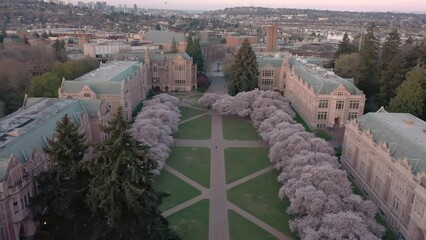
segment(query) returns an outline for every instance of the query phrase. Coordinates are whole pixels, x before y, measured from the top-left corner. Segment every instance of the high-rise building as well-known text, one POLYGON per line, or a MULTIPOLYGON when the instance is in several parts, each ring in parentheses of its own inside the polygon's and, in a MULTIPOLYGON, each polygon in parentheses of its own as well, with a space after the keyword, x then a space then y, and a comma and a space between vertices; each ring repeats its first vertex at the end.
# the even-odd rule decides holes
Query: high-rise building
POLYGON ((277 41, 277 33, 278 27, 277 23, 274 23, 274 24, 267 27, 266 32, 266 49, 268 52, 272 52, 276 51, 277 41))

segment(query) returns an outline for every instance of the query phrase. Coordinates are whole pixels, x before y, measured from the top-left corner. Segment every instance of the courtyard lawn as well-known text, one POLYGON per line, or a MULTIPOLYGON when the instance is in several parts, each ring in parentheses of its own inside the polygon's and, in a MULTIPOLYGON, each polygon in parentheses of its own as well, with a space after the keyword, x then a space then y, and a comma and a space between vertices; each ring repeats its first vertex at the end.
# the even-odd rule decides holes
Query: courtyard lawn
POLYGON ((163 170, 160 176, 155 179, 155 186, 157 190, 170 194, 170 196, 164 198, 161 207, 160 205, 160 210, 163 211, 170 209, 195 197, 201 194, 199 190, 194 188, 177 177, 167 171, 163 170))
POLYGON ((249 141, 251 140, 255 141, 261 139, 256 130, 248 119, 241 118, 233 116, 222 116, 223 131, 223 135, 224 139, 229 140, 245 140, 249 141))
POLYGON ((178 171, 201 185, 209 189, 210 183, 210 149, 203 147, 172 147, 170 157, 166 160, 167 165, 178 171))
POLYGON ((228 210, 229 233, 230 240, 242 240, 240 239, 249 240, 260 240, 258 239, 267 240, 276 240, 276 238, 261 228, 235 212, 231 210, 228 210))
POLYGON ((317 131, 315 134, 316 137, 321 138, 327 141, 330 141, 332 138, 327 132, 323 131, 317 131))
POLYGON ((266 223, 290 237, 294 239, 298 239, 295 233, 290 231, 288 223, 292 218, 286 211, 290 203, 286 200, 280 200, 278 197, 278 192, 281 184, 277 182, 277 171, 272 171, 255 178, 247 182, 228 190, 228 200, 235 204, 239 207, 250 213, 266 223))
POLYGON ((179 130, 174 136, 174 138, 179 139, 205 140, 209 139, 211 138, 211 134, 212 116, 208 114, 190 121, 188 122, 183 123, 178 126, 179 130))
POLYGON ((224 152, 225 158, 226 182, 228 184, 233 182, 250 174, 260 170, 267 167, 271 165, 268 159, 268 148, 226 148, 224 152))
POLYGON ((182 239, 189 240, 207 240, 209 233, 209 200, 201 200, 193 205, 186 208, 166 218, 170 221, 170 227, 175 230, 182 239))
POLYGON ((188 107, 184 107, 183 106, 179 107, 180 112, 182 116, 181 119, 181 121, 183 121, 190 118, 194 117, 201 114, 205 113, 205 111, 188 107))

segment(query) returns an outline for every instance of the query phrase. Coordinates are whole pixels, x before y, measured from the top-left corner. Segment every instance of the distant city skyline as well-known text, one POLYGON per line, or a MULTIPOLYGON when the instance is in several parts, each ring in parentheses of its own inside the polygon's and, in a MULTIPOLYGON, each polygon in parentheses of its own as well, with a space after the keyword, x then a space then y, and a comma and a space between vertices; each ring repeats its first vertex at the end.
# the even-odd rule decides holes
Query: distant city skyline
POLYGON ((182 10, 213 10, 243 6, 265 7, 274 8, 292 8, 329 10, 348 11, 377 11, 384 12, 388 11, 401 12, 416 12, 421 11, 426 12, 426 1, 422 0, 407 0, 403 1, 397 0, 378 0, 374 1, 368 0, 361 0, 349 2, 338 0, 324 0, 320 2, 316 0, 307 0, 303 1, 297 0, 288 0, 284 1, 278 0, 212 0, 201 1, 185 0, 174 0, 152 1, 145 0, 141 1, 133 0, 70 0, 74 5, 79 1, 88 2, 105 1, 107 4, 117 6, 120 4, 127 4, 127 7, 133 7, 134 4, 137 4, 138 8, 146 8, 182 10))

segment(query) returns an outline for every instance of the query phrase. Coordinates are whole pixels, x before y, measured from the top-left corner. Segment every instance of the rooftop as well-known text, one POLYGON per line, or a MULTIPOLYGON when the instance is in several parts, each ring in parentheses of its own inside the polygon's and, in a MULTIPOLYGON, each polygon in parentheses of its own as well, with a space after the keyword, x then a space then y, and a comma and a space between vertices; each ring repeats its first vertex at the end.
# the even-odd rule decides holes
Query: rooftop
POLYGON ((74 80, 68 81, 64 81, 61 87, 61 90, 66 93, 77 93, 81 91, 86 84, 89 87, 97 94, 120 94, 122 89, 121 88, 122 81, 130 77, 136 75, 142 63, 135 61, 113 61, 103 65, 97 69, 86 74, 74 80))
POLYGON ((385 142, 388 144, 391 154, 394 159, 397 159, 406 157, 412 167, 413 173, 424 171, 426 171, 426 122, 408 113, 389 113, 385 111, 381 111, 374 113, 368 113, 357 119, 362 130, 370 129, 373 135, 374 141, 379 144, 385 142))
POLYGON ((186 60, 191 60, 192 62, 192 58, 185 52, 183 53, 159 53, 161 54, 155 53, 150 53, 149 56, 150 60, 154 62, 158 62, 169 61, 173 60, 180 56, 186 60))
POLYGON ((34 149, 39 148, 47 147, 47 138, 51 138, 55 130, 57 122, 66 114, 76 123, 79 119, 79 114, 87 112, 80 100, 66 99, 63 100, 42 98, 44 99, 33 99, 28 106, 21 109, 1 119, 0 120, 0 180, 4 178, 11 155, 13 155, 20 161, 24 163, 28 161, 29 157, 34 149))
POLYGON ((138 70, 140 66, 140 63, 136 61, 113 61, 102 65, 98 68, 72 81, 85 82, 89 82, 93 83, 98 82, 120 82, 124 79, 135 74, 138 70))
POLYGON ((355 86, 351 80, 345 79, 338 76, 331 70, 323 68, 317 65, 317 61, 313 58, 308 59, 296 58, 289 58, 289 64, 291 68, 294 68, 295 73, 304 81, 311 87, 313 88, 316 94, 329 94, 341 85, 352 95, 363 95, 362 91, 361 91, 355 86))
POLYGON ((187 40, 184 34, 183 33, 168 31, 150 30, 144 34, 144 39, 152 42, 158 44, 171 44, 174 38, 177 43, 181 42, 185 42, 187 40))
POLYGON ((259 57, 261 58, 257 58, 257 60, 259 68, 262 68, 269 64, 273 66, 274 67, 281 67, 283 63, 284 59, 282 58, 267 58, 259 57))

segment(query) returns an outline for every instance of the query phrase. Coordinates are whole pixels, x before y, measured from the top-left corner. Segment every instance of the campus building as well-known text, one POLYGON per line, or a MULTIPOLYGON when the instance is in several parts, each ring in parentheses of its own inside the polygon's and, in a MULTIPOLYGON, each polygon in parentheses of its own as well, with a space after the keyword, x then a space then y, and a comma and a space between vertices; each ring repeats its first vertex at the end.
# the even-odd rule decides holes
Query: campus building
POLYGON ((426 122, 410 114, 404 113, 389 113, 382 109, 375 113, 369 113, 357 119, 353 119, 346 124, 344 138, 342 155, 341 160, 349 175, 367 198, 375 202, 379 209, 381 214, 387 221, 399 234, 399 239, 416 240, 422 240, 426 239, 426 132, 426 122))
POLYGON ((130 45, 123 42, 113 41, 103 41, 105 42, 88 43, 84 43, 83 46, 83 52, 85 56, 87 56, 95 58, 104 63, 108 61, 110 61, 109 60, 113 54, 116 54, 123 51, 127 51, 131 49, 130 45))
POLYGON ((363 114, 366 96, 356 87, 351 79, 345 79, 338 76, 332 71, 319 66, 316 59, 307 59, 290 57, 288 60, 288 65, 285 65, 285 96, 290 100, 293 107, 301 116, 308 125, 313 129, 319 129, 329 127, 342 127, 346 121, 357 118, 363 114))
POLYGON ((61 99, 73 98, 74 99, 102 99, 111 109, 114 114, 120 106, 122 107, 124 116, 126 120, 131 120, 132 114, 140 102, 144 99, 149 88, 147 80, 147 71, 140 62, 132 61, 113 61, 103 65, 97 69, 86 74, 74 80, 63 80, 58 92, 58 97, 61 99))
POLYGON ((193 63, 192 59, 186 52, 182 53, 150 53, 146 50, 143 68, 147 71, 147 77, 150 87, 158 89, 165 92, 176 91, 191 91, 197 89, 197 65, 193 63))
POLYGON ((277 34, 278 28, 278 27, 277 23, 274 24, 266 27, 266 51, 269 52, 275 52, 277 48, 277 38, 278 32, 277 34))
POLYGON ((143 34, 143 39, 145 43, 149 43, 157 45, 162 49, 166 51, 171 51, 172 49, 173 41, 176 45, 176 49, 177 47, 178 52, 185 52, 186 50, 187 44, 187 40, 184 34, 179 32, 167 31, 153 30, 151 30, 143 34))
MULTIPOLYGON (((44 99, 28 99, 24 107, 0 120, 0 240, 8 240, 31 239, 34 235, 38 225, 29 206, 30 200, 36 193, 35 177, 42 171, 47 169, 47 158, 42 149, 48 147, 47 139, 52 139, 57 123, 66 115, 75 123, 79 125, 80 132, 85 134, 88 143, 95 143, 104 137, 99 130, 99 125, 108 121, 111 115, 109 110, 102 100, 44 99)), ((91 149, 87 154, 91 155, 91 149)))
POLYGON ((269 57, 263 57, 261 56, 257 58, 259 73, 259 82, 258 80, 259 89, 263 90, 267 90, 284 91, 285 87, 285 71, 286 67, 285 66, 289 63, 283 58, 278 56, 273 58, 269 57))

